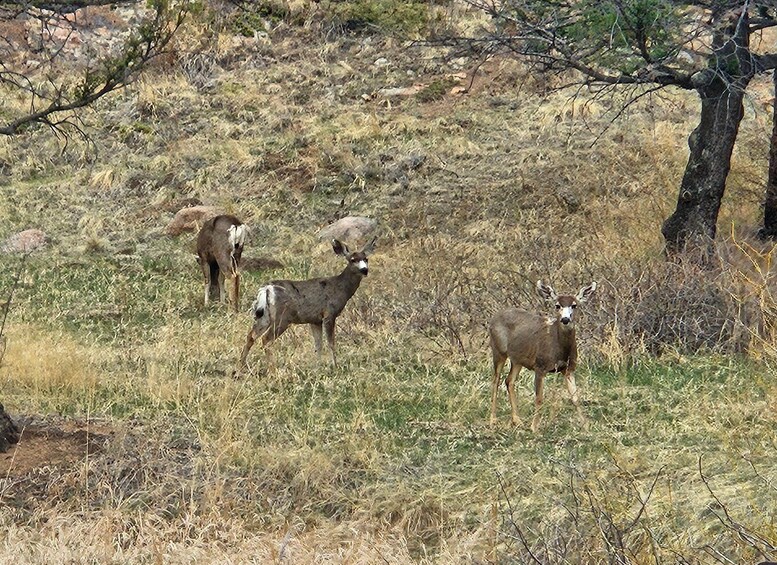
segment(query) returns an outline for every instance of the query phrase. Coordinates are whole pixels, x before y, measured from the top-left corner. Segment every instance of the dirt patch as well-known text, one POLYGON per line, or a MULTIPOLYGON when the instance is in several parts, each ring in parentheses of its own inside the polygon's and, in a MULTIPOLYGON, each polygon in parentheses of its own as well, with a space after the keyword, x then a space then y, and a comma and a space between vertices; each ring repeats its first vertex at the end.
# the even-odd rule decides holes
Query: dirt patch
POLYGON ((105 423, 101 423, 20 416, 14 419, 21 432, 19 442, 10 448, 6 453, 0 454, 0 478, 10 478, 23 476, 40 467, 70 467, 86 458, 103 450, 113 432, 112 428, 105 423))

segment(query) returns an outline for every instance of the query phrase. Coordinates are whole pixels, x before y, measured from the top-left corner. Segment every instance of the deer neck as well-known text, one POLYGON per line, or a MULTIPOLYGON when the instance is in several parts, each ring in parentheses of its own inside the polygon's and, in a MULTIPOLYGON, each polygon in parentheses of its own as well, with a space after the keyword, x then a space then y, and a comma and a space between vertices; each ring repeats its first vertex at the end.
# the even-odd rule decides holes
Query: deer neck
POLYGON ((556 319, 555 325, 556 342, 558 346, 561 359, 567 359, 569 356, 575 343, 575 329, 573 321, 566 326, 556 319))
POLYGON ((363 275, 349 265, 336 277, 338 281, 338 287, 342 289, 349 299, 357 290, 361 282, 363 275))

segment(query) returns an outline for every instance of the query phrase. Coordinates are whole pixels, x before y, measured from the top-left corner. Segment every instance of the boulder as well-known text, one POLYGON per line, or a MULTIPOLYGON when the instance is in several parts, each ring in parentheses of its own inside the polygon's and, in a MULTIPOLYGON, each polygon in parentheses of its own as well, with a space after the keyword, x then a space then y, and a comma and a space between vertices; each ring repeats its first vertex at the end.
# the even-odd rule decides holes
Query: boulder
POLYGON ((377 229, 377 221, 370 218, 355 216, 348 216, 336 221, 319 231, 318 236, 319 239, 329 241, 333 239, 338 239, 346 243, 364 245, 370 237, 374 235, 377 229))
POLYGON ((172 220, 168 225, 166 229, 169 236, 177 236, 185 232, 198 231, 204 222, 220 214, 225 213, 220 209, 213 206, 198 205, 183 208, 177 212, 172 220))

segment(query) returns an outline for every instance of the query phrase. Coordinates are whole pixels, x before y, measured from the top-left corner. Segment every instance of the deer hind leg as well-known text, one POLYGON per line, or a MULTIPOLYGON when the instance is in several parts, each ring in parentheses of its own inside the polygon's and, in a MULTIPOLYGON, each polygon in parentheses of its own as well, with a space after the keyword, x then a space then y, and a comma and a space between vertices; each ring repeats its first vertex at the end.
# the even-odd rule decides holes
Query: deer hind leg
POLYGON ((519 418, 517 408, 517 400, 515 394, 515 380, 522 366, 511 359, 510 370, 507 377, 506 382, 507 389, 511 407, 512 422, 515 426, 519 424, 519 418))
POLYGON ((537 433, 540 422, 540 409, 543 399, 543 393, 545 373, 540 371, 535 370, 535 413, 532 422, 531 428, 533 433, 537 433))
POLYGON ((233 273, 231 277, 228 277, 229 284, 228 291, 228 298, 229 302, 232 306, 235 312, 239 312, 239 273, 233 273))
POLYGON ((218 278, 218 266, 211 263, 205 260, 201 260, 200 264, 204 277, 204 303, 206 307, 215 294, 214 290, 214 286, 217 282, 218 278))
POLYGON ((506 361, 507 357, 494 352, 493 357, 493 367, 492 390, 490 424, 492 426, 496 425, 497 421, 496 413, 497 409, 497 394, 501 379, 501 374, 506 361))
POLYGON ((223 270, 219 268, 218 277, 218 285, 219 301, 224 302, 226 297, 225 284, 225 275, 223 270))

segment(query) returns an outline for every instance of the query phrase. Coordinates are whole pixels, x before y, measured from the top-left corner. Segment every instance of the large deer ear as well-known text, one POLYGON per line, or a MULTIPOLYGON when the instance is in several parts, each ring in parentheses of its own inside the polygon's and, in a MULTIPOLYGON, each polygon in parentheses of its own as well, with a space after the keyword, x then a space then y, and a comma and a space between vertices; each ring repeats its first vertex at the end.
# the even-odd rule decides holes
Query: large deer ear
POLYGON ((374 250, 376 246, 376 241, 377 237, 375 237, 363 248, 362 252, 366 255, 367 255, 371 254, 374 250))
POLYGON ((554 289, 549 285, 547 285, 540 280, 538 280, 536 284, 536 288, 539 296, 546 300, 555 301, 558 297, 554 289))
POLYGON ((332 242, 333 249, 335 254, 347 257, 350 253, 349 249, 348 249, 347 245, 336 239, 333 239, 332 242))
POLYGON ((586 287, 582 288, 577 294, 576 299, 578 303, 583 303, 590 299, 591 296, 595 291, 597 287, 597 282, 593 282, 586 287))

